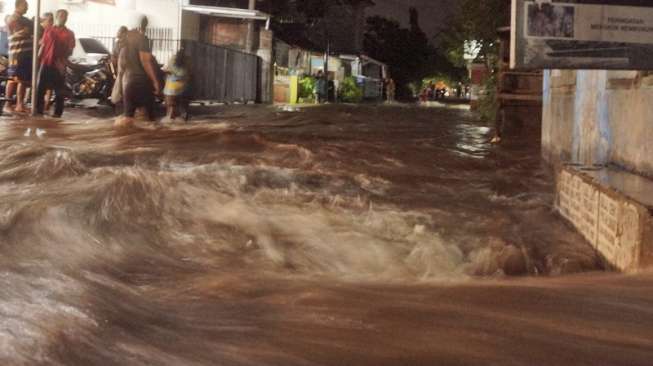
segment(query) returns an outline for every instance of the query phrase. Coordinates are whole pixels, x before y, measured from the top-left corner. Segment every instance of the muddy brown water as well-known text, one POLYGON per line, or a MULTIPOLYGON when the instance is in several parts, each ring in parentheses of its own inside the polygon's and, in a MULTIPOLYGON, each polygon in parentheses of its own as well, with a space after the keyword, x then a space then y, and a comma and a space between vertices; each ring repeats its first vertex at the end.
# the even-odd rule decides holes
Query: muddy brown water
POLYGON ((0 365, 650 365, 653 355, 653 275, 646 273, 628 276, 604 272, 599 259, 587 244, 553 213, 553 176, 540 160, 537 134, 496 147, 489 146, 490 129, 467 110, 437 108, 328 106, 292 112, 253 106, 208 108, 190 124, 157 127, 142 123, 131 130, 114 130, 106 113, 69 110, 65 121, 4 117, 0 122, 0 365))

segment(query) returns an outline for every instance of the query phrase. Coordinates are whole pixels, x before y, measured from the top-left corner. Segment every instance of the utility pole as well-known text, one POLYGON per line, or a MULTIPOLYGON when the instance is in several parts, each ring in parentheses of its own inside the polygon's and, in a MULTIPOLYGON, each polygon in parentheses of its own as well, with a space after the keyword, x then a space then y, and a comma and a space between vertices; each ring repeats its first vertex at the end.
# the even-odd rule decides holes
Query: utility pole
MULTIPOLYGON (((254 49, 254 19, 249 19, 248 21, 248 25, 246 43, 246 51, 250 53, 253 53, 254 49)), ((249 10, 255 10, 256 0, 249 0, 248 7, 249 10)))
MULTIPOLYGON (((328 71, 329 71, 328 67, 329 63, 330 48, 330 39, 328 29, 326 32, 326 42, 327 40, 326 48, 324 64, 324 77, 327 81, 328 79, 328 71)), ((326 30, 326 25, 325 28, 326 30)))
POLYGON ((33 49, 32 72, 31 95, 31 104, 32 110, 31 112, 32 116, 36 116, 37 112, 37 94, 38 68, 39 62, 38 58, 39 44, 39 34, 40 20, 41 4, 41 0, 36 0, 36 13, 33 19, 33 49))
POLYGON ((326 42, 326 46, 324 62, 324 77, 328 82, 328 73, 329 57, 331 49, 330 39, 331 41, 327 18, 330 10, 329 3, 327 3, 325 7, 325 12, 322 20, 323 22, 323 26, 326 42))

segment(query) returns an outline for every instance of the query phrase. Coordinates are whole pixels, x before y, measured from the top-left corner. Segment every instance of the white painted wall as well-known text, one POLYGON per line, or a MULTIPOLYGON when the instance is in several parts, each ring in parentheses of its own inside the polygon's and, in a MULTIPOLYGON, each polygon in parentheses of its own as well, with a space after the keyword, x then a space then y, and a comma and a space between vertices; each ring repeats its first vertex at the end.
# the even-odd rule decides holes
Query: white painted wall
MULTIPOLYGON (((113 36, 121 25, 125 25, 131 28, 135 26, 140 15, 147 15, 150 22, 150 27, 157 28, 170 28, 174 38, 179 38, 181 33, 180 0, 116 0, 115 6, 84 0, 76 2, 61 0, 41 0, 42 7, 41 13, 49 11, 53 12, 61 8, 66 9, 70 12, 69 21, 69 27, 75 31, 79 36, 113 36)), ((4 21, 6 15, 13 13, 14 7, 14 0, 1 0, 4 4, 3 11, 0 15, 4 21)), ((27 15, 30 19, 34 14, 37 0, 28 0, 30 9, 27 15)))

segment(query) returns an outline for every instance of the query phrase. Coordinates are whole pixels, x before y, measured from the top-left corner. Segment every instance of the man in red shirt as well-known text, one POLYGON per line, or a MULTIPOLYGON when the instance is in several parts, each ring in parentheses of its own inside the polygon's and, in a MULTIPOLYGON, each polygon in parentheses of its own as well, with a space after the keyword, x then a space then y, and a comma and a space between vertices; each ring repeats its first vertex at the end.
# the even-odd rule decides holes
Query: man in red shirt
POLYGON ((64 107, 65 79, 66 64, 69 56, 71 55, 75 46, 75 37, 73 32, 66 28, 66 24, 68 17, 68 11, 61 9, 56 12, 55 25, 47 29, 43 36, 39 53, 41 67, 38 80, 37 109, 37 114, 43 114, 44 106, 44 97, 46 90, 51 89, 55 91, 55 111, 53 116, 58 118, 62 115, 64 107))

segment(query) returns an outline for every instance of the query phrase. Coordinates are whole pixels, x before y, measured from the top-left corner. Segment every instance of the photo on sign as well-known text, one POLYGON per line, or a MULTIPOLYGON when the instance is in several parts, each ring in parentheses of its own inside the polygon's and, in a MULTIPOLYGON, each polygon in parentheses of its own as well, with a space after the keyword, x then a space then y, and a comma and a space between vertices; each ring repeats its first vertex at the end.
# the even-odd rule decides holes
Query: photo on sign
POLYGON ((527 37, 552 38, 574 38, 574 21, 575 9, 573 6, 563 5, 541 4, 528 4, 527 17, 527 37))
POLYGON ((653 70, 653 2, 649 5, 642 2, 624 4, 624 0, 594 0, 590 1, 562 0, 544 4, 531 0, 512 0, 510 66, 514 69, 604 69, 631 70, 653 70))

